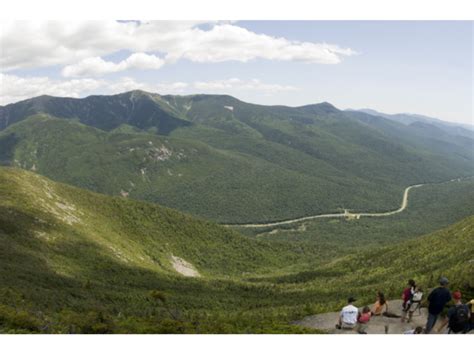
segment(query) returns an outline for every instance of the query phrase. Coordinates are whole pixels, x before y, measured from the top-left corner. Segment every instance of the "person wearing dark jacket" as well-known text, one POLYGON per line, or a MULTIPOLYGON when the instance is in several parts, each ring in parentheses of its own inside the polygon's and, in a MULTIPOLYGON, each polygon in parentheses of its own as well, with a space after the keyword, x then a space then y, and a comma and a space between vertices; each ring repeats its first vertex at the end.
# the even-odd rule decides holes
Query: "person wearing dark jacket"
POLYGON ((429 294, 428 299, 429 302, 427 323, 425 329, 425 333, 429 334, 434 326, 440 313, 442 312, 445 306, 451 299, 451 294, 447 286, 449 282, 446 277, 441 277, 439 281, 440 286, 435 289, 429 294))
POLYGON ((463 304, 461 301, 462 295, 460 291, 456 291, 451 295, 454 300, 454 304, 448 311, 447 317, 438 329, 438 333, 448 324, 449 333, 459 334, 457 333, 467 333, 470 329, 469 330, 470 311, 467 305, 463 304))

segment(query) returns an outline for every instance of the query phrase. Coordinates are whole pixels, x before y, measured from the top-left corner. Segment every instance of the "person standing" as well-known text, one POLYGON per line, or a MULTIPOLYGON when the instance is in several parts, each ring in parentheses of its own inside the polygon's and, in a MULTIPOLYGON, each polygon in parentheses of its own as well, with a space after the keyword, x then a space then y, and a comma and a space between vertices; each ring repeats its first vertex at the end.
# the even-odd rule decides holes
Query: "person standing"
POLYGON ((412 318, 415 311, 420 308, 421 303, 423 296, 423 292, 421 288, 422 287, 416 286, 413 294, 408 302, 402 312, 403 313, 402 317, 402 321, 403 323, 406 319, 409 324, 412 320, 412 318), (407 318, 407 314, 408 316, 408 321, 407 318))
POLYGON ((425 333, 429 334, 433 328, 436 322, 439 315, 443 310, 446 304, 451 300, 451 296, 450 292, 447 287, 449 280, 445 277, 441 277, 439 281, 440 286, 435 289, 429 294, 428 299, 429 302, 427 323, 425 329, 425 333))
POLYGON ((439 333, 444 327, 444 326, 448 325, 449 333, 455 333, 453 334, 463 333, 467 333, 469 330, 469 326, 470 312, 468 306, 464 304, 462 304, 461 300, 462 296, 460 291, 456 291, 451 295, 454 300, 454 305, 448 311, 447 318, 441 325, 438 330, 439 333))
MULTIPOLYGON (((411 280, 408 280, 407 286, 403 291, 402 296, 403 302, 402 307, 404 312, 408 311, 407 310, 409 301, 411 300, 413 295, 415 291, 416 285, 415 281, 413 279, 409 279, 411 280)), ((402 321, 404 320, 402 317, 402 321)))

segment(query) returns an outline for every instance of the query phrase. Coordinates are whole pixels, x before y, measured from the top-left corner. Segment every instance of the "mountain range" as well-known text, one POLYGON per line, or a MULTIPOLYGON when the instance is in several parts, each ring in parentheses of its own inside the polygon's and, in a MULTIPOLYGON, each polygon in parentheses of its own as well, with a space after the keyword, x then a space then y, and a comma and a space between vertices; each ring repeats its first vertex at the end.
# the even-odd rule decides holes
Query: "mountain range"
POLYGON ((474 174, 474 133, 461 127, 441 126, 420 120, 409 123, 360 111, 342 111, 328 103, 294 107, 248 104, 228 95, 197 95, 183 96, 159 95, 139 90, 111 96, 92 96, 82 99, 43 96, 0 107, 0 164, 32 170, 55 180, 98 192, 153 202, 201 217, 224 223, 267 222, 347 209, 378 211, 389 210, 398 205, 403 189, 410 184, 442 181, 474 174))
POLYGON ((472 133, 474 130, 474 124, 469 124, 457 123, 444 121, 439 119, 427 116, 416 114, 405 113, 395 114, 388 114, 380 112, 375 110, 369 109, 362 109, 358 110, 348 110, 351 111, 357 111, 366 113, 375 116, 383 117, 398 122, 402 123, 406 125, 410 125, 414 123, 431 125, 439 128, 452 134, 461 136, 472 137, 472 133))

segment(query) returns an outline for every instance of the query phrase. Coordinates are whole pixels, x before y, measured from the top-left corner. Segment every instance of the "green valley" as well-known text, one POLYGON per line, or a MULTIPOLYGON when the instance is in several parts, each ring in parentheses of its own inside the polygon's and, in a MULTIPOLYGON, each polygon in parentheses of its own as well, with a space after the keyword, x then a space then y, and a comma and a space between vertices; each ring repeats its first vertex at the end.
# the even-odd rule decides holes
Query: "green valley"
POLYGON ((310 330, 290 325, 291 321, 312 313, 338 309, 348 293, 359 295, 364 302, 370 302, 375 289, 384 289, 390 297, 396 297, 407 278, 414 277, 427 287, 435 285, 438 275, 445 274, 452 280, 452 286, 460 288, 469 295, 474 289, 472 257, 473 253, 474 221, 472 217, 427 236, 381 248, 377 247, 328 261, 315 258, 317 251, 309 245, 262 241, 243 236, 229 229, 160 206, 119 197, 110 197, 60 184, 30 172, 18 169, 0 168, 0 261, 3 269, 0 275, 0 332, 67 333, 213 333, 305 332, 310 330), (173 256, 183 259, 199 272, 199 277, 183 277, 173 265, 173 256))
POLYGON ((423 235, 447 226, 474 214, 474 179, 469 179, 438 184, 427 185, 411 190, 408 202, 408 208, 401 213, 385 217, 337 218, 316 219, 303 222, 272 227, 256 228, 243 228, 235 226, 236 230, 246 235, 262 240, 299 242, 322 246, 329 252, 324 253, 328 257, 351 251, 386 245, 423 235))
POLYGON ((58 181, 99 192, 153 202, 221 223, 268 222, 338 211, 342 209, 385 211, 396 206, 405 187, 412 184, 440 181, 474 175, 473 139, 465 136, 461 138, 451 131, 439 134, 361 112, 342 111, 327 103, 297 107, 250 105, 230 96, 218 95, 165 96, 138 91, 111 96, 93 96, 82 99, 61 98, 44 96, 0 107, 0 164, 19 167, 37 172, 58 181))

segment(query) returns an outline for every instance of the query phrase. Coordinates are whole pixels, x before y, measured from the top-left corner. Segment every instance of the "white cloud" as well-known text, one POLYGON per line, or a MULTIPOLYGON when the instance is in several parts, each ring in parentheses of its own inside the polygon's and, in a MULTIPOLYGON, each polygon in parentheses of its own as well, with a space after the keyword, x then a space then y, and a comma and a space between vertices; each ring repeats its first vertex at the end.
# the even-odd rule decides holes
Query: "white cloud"
POLYGON ((156 83, 152 84, 140 82, 138 82, 134 79, 129 77, 125 77, 115 81, 110 81, 105 83, 103 89, 105 93, 110 94, 115 94, 139 89, 145 91, 162 94, 179 94, 184 93, 186 89, 190 86, 188 83, 181 82, 163 83, 156 83))
POLYGON ((64 81, 65 80, 52 80, 47 77, 21 77, 0 73, 0 105, 4 105, 10 103, 20 101, 29 98, 42 95, 62 96, 73 97, 82 97, 84 93, 93 91, 103 86, 104 82, 93 79, 76 79, 64 81))
POLYGON ((94 76, 98 76, 110 73, 118 72, 131 69, 159 69, 164 64, 164 60, 154 55, 149 55, 145 53, 134 53, 124 60, 117 63, 106 61, 99 57, 95 57, 87 58, 75 64, 64 67, 61 74, 66 77, 94 76))
POLYGON ((129 77, 124 77, 115 80, 95 79, 51 79, 47 77, 21 77, 14 75, 0 73, 0 105, 3 105, 42 95, 48 95, 66 97, 83 97, 92 94, 115 94, 138 89, 159 94, 189 94, 197 92, 203 93, 238 94, 255 93, 265 95, 271 95, 281 92, 299 90, 295 87, 286 85, 264 83, 258 79, 246 80, 235 78, 223 80, 205 81, 189 83, 181 82, 143 83, 129 77))
MULTIPOLYGON (((334 44, 295 41, 253 32, 234 24, 224 23, 214 23, 205 29, 197 27, 198 22, 162 21, 143 22, 89 21, 85 22, 63 21, 36 22, 28 21, 16 21, 1 23, 0 40, 1 45, 0 66, 3 71, 22 68, 57 65, 71 65, 78 70, 67 69, 76 75, 90 71, 98 73, 116 71, 126 64, 103 61, 100 57, 122 50, 151 53, 156 52, 165 53, 165 61, 172 62, 181 59, 187 59, 196 62, 248 61, 259 58, 271 60, 296 61, 311 63, 336 64, 340 62, 342 57, 354 55, 354 50, 347 48, 342 48, 334 44)), ((148 67, 150 58, 156 68, 162 65, 159 58, 153 59, 141 52, 139 57, 132 58, 129 68, 139 68, 148 67)))
POLYGON ((255 33, 239 26, 228 24, 214 26, 211 30, 205 31, 195 28, 185 31, 182 41, 177 41, 168 47, 167 60, 174 60, 185 58, 195 62, 219 62, 232 60, 246 62, 257 58, 286 61, 300 61, 310 63, 335 64, 340 62, 342 56, 354 55, 355 51, 324 43, 319 43, 292 41, 284 38, 255 33))

